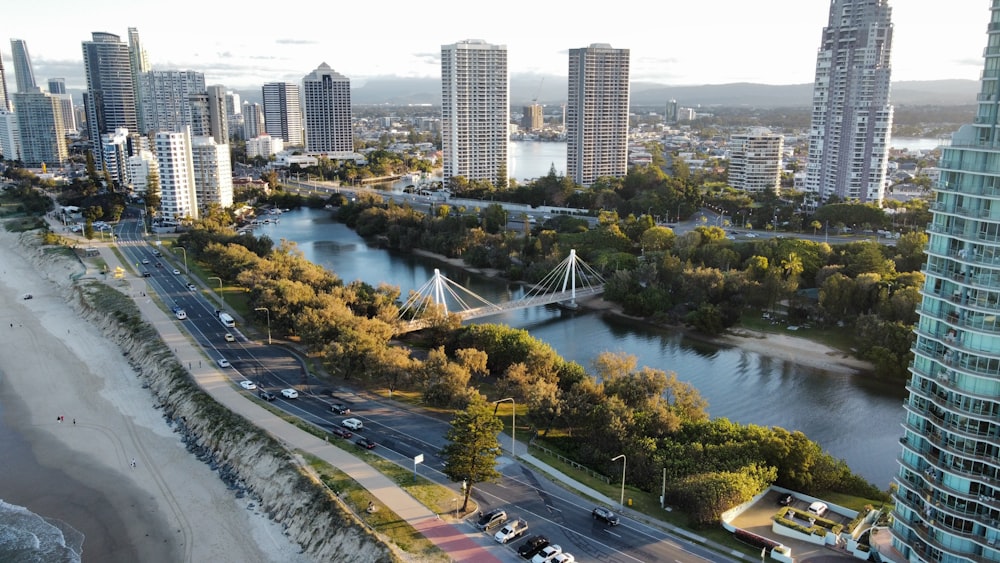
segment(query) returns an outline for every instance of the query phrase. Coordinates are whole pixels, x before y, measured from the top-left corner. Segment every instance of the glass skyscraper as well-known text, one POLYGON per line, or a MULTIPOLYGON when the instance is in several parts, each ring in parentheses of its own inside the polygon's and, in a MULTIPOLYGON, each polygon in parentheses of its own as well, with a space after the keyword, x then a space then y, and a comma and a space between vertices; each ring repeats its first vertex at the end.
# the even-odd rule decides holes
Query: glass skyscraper
POLYGON ((903 424, 892 528, 893 546, 911 561, 971 562, 1000 561, 1000 386, 1000 129, 1000 88, 1000 0, 991 0, 988 36, 977 111, 974 121, 955 132, 951 145, 942 148, 940 181, 935 190, 921 302, 903 424))

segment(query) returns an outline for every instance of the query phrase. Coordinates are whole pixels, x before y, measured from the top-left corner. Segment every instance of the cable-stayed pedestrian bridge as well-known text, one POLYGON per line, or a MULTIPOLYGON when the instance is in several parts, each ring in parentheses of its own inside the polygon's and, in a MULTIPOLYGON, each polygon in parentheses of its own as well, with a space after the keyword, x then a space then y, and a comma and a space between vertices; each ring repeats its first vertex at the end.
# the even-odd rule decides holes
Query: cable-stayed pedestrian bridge
POLYGON ((399 318, 404 323, 401 332, 409 332, 426 328, 436 319, 453 315, 468 320, 494 315, 513 310, 556 303, 576 307, 578 299, 603 293, 605 281, 601 275, 577 256, 575 250, 571 250, 569 256, 559 264, 520 298, 499 304, 493 303, 446 277, 435 268, 434 276, 418 289, 413 291, 400 309, 399 318))

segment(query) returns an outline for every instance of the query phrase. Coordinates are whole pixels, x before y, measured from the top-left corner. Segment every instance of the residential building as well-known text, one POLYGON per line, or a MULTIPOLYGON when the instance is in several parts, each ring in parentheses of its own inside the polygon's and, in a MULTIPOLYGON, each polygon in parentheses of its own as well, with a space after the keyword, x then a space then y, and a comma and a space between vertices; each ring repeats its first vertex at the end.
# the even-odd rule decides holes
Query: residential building
POLYGON ((191 137, 191 149, 197 206, 201 214, 208 206, 214 204, 224 208, 231 207, 233 203, 233 181, 229 145, 225 143, 218 143, 214 137, 210 136, 191 137))
POLYGON ((243 121, 241 99, 239 93, 232 91, 227 91, 225 97, 226 113, 227 117, 229 134, 231 138, 240 138, 245 139, 243 131, 243 121))
POLYGON ((616 49, 607 44, 593 44, 587 48, 569 49, 568 99, 566 114, 567 150, 567 175, 577 184, 589 186, 600 177, 625 177, 628 166, 629 78, 630 50, 616 49))
POLYGON ((228 126, 229 122, 226 113, 225 90, 224 86, 216 85, 207 87, 203 92, 193 94, 189 96, 189 102, 191 109, 192 120, 191 124, 193 137, 211 136, 220 144, 228 144, 229 138, 228 126))
POLYGON ((271 156, 284 151, 284 144, 282 139, 272 137, 268 135, 262 135, 246 140, 246 152, 248 158, 254 158, 259 156, 267 159, 271 156))
POLYGON ((680 117, 678 103, 676 99, 671 99, 666 104, 664 121, 668 124, 674 124, 678 122, 680 117))
POLYGON ((264 122, 264 129, 266 133, 274 137, 280 137, 288 146, 303 146, 303 134, 299 85, 289 83, 267 83, 262 86, 264 122))
POLYGON ((194 124, 190 97, 206 91, 205 78, 203 72, 168 70, 166 71, 149 71, 141 73, 138 78, 141 97, 144 101, 142 107, 143 123, 146 128, 142 133, 147 134, 163 131, 179 132, 194 124))
POLYGON ((976 116, 972 123, 962 126, 941 149, 940 178, 935 187, 931 222, 927 230, 925 277, 918 314, 903 425, 891 528, 893 546, 907 562, 971 562, 1000 560, 1000 465, 997 461, 1000 446, 1000 284, 1000 206, 995 205, 1000 189, 1000 71, 1000 0, 992 1, 976 116))
POLYGON ((893 114, 890 103, 891 47, 893 30, 889 0, 833 0, 830 6, 828 26, 824 28, 817 57, 806 170, 806 191, 820 204, 832 197, 842 200, 881 204, 886 184, 886 170, 893 114))
POLYGON ((124 128, 119 128, 113 133, 104 134, 102 140, 102 158, 107 174, 117 186, 125 187, 131 184, 131 179, 129 175, 128 160, 133 153, 131 141, 128 130, 124 128))
POLYGON ((147 101, 142 90, 139 88, 140 78, 143 74, 152 70, 146 50, 142 46, 137 29, 131 26, 128 30, 128 50, 130 62, 130 66, 131 78, 135 95, 135 100, 138 123, 138 131, 146 132, 151 130, 151 126, 143 120, 146 115, 144 107, 147 101))
POLYGON ((159 178, 158 164, 155 156, 151 150, 145 149, 137 150, 133 156, 128 157, 127 163, 128 175, 131 181, 131 190, 138 194, 144 194, 148 192, 149 187, 150 177, 155 174, 159 178))
POLYGON ((442 125, 443 179, 446 184, 454 177, 463 177, 468 180, 484 180, 506 184, 508 167, 509 115, 509 81, 506 46, 489 44, 481 40, 465 40, 441 47, 442 89, 442 125))
POLYGON ((64 78, 48 78, 48 87, 49 93, 55 95, 66 94, 67 92, 64 78))
POLYGON ((0 110, 12 111, 12 105, 7 86, 5 70, 3 64, 3 57, 0 55, 0 110))
POLYGON ((542 129, 544 123, 543 112, 543 107, 539 104, 531 104, 531 105, 523 107, 523 113, 521 123, 521 127, 524 131, 529 132, 537 131, 542 129))
POLYGON ((199 217, 191 142, 190 130, 179 132, 156 132, 154 139, 154 143, 160 182, 161 204, 160 211, 162 216, 169 220, 180 220, 186 218, 196 219, 199 217))
POLYGON ((353 142, 350 79, 336 72, 324 62, 315 70, 303 78, 303 88, 306 134, 306 152, 311 153, 353 153, 354 147, 353 142))
POLYGON ((35 79, 31 62, 26 43, 23 39, 11 39, 12 56, 17 92, 26 93, 33 92, 37 85, 35 79))
POLYGON ((784 148, 784 139, 782 135, 773 133, 769 129, 754 127, 743 133, 732 135, 730 141, 728 184, 733 188, 751 193, 764 193, 770 191, 780 195, 781 183, 782 161, 784 148))
POLYGON ((258 103, 254 103, 244 102, 242 114, 243 116, 243 134, 245 139, 253 139, 266 133, 264 126, 264 121, 263 106, 258 103))
POLYGON ((20 137, 16 114, 11 110, 0 108, 0 154, 7 160, 21 160, 21 156, 20 137))
POLYGON ((20 142, 21 160, 28 166, 39 166, 60 167, 67 161, 69 156, 61 112, 61 102, 36 86, 30 91, 13 93, 13 101, 20 142))
POLYGON ((62 111, 63 124, 67 134, 75 134, 77 131, 77 127, 75 115, 75 110, 72 95, 66 92, 65 78, 49 78, 48 84, 49 93, 60 100, 62 111))
POLYGON ((138 124, 134 85, 132 75, 129 47, 121 41, 119 35, 103 32, 93 32, 91 41, 82 42, 83 56, 87 90, 84 94, 84 103, 87 116, 87 126, 95 162, 99 170, 103 170, 101 140, 104 133, 114 133, 116 129, 123 128, 133 131, 138 131, 138 124))

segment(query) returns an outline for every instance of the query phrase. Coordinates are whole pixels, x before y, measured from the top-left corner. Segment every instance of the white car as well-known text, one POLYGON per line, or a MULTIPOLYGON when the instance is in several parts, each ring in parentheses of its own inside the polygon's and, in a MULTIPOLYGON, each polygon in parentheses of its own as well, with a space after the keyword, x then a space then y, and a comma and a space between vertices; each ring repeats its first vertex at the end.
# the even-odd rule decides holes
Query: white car
POLYGON ((177 269, 173 269, 172 272, 175 275, 180 275, 181 272, 177 269))
POLYGON ((297 390, 289 388, 285 389, 282 389, 280 392, 283 397, 287 399, 293 399, 298 398, 299 394, 297 390))
POLYGON ((341 425, 346 428, 357 431, 363 429, 363 425, 362 421, 356 418, 348 418, 341 421, 341 425))
POLYGON ((554 559, 554 557, 562 552, 561 546, 554 544, 550 544, 544 548, 531 559, 532 563, 548 563, 554 559))
POLYGON ((551 559, 551 563, 571 563, 575 562, 575 557, 571 554, 567 552, 563 552, 558 554, 551 559))
POLYGON ((217 361, 218 366, 223 368, 227 368, 231 366, 230 362, 227 359, 223 358, 219 358, 217 361))
POLYGON ((224 336, 224 340, 228 342, 235 342, 235 336, 230 333, 226 333, 224 336))
POLYGON ((816 515, 821 517, 825 515, 828 510, 828 505, 819 501, 817 501, 810 504, 808 511, 816 515))
POLYGON ((240 386, 244 389, 249 390, 254 390, 258 387, 257 386, 254 382, 247 380, 245 380, 240 382, 240 386))

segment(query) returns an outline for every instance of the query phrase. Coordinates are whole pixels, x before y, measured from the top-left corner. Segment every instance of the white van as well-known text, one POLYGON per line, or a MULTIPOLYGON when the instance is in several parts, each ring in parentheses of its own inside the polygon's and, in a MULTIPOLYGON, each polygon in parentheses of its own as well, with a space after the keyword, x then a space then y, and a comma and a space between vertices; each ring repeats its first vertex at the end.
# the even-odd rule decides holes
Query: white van
POLYGON ((363 430, 363 425, 362 421, 356 418, 348 418, 341 421, 341 425, 346 428, 356 431, 363 430))

